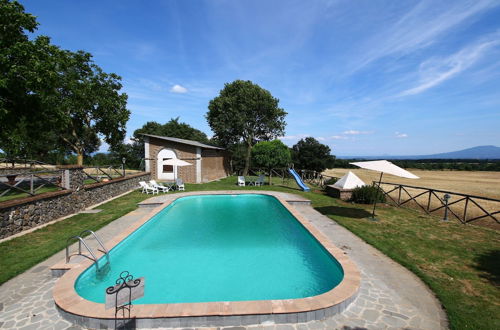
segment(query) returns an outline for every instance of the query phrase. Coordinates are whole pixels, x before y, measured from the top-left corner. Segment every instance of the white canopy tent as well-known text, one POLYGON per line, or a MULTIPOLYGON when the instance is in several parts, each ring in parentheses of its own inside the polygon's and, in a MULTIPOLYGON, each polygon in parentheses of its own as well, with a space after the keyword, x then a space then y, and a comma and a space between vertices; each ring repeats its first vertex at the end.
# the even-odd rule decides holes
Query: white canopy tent
MULTIPOLYGON (((386 160, 380 160, 376 161, 354 162, 350 164, 366 169, 381 172, 378 185, 377 196, 381 188, 380 186, 381 184, 383 174, 385 173, 401 177, 412 179, 419 179, 419 177, 415 175, 410 172, 403 169, 386 160)), ((375 198, 372 214, 372 218, 375 219, 375 211, 377 200, 377 198, 375 198)))
POLYGON ((341 178, 333 185, 335 188, 342 189, 355 189, 353 188, 364 186, 365 184, 360 178, 350 171, 341 178))
POLYGON ((415 175, 410 172, 403 169, 386 160, 380 160, 376 161, 354 162, 349 164, 351 164, 362 168, 376 171, 381 172, 381 174, 385 173, 401 177, 412 179, 419 179, 419 177, 415 175))

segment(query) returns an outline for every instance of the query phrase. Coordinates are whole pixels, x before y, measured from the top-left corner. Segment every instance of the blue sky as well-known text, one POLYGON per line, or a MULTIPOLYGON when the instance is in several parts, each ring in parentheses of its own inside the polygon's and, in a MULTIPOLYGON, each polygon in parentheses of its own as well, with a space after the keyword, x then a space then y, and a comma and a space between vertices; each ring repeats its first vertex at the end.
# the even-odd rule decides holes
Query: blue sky
POLYGON ((123 91, 129 95, 128 107, 132 113, 128 126, 128 135, 148 121, 166 122, 175 116, 212 136, 204 116, 209 101, 216 96, 226 83, 238 79, 251 80, 272 93, 288 113, 285 141, 290 146, 303 137, 312 136, 330 146, 335 155, 413 155, 451 151, 479 145, 500 145, 500 2, 495 0, 447 1, 360 1, 341 0, 323 1, 89 1, 22 1, 27 11, 37 16, 40 26, 37 34, 49 35, 55 44, 70 50, 82 49, 93 54, 95 62, 108 72, 115 72, 123 77, 123 91))

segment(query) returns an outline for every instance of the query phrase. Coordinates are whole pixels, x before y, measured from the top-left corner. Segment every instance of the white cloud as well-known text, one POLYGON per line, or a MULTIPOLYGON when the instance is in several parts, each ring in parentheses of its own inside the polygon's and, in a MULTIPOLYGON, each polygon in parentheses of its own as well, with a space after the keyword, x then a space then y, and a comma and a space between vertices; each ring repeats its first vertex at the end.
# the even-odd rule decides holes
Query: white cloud
POLYGON ((183 94, 188 92, 188 89, 180 85, 176 84, 170 90, 170 92, 174 93, 183 94))
POLYGON ((360 69, 370 63, 387 56, 405 54, 409 53, 417 49, 421 49, 437 42, 438 38, 447 32, 465 21, 474 17, 488 9, 497 6, 498 2, 494 0, 460 1, 445 2, 441 5, 432 0, 424 0, 415 5, 407 14, 393 24, 388 24, 386 29, 381 33, 376 35, 365 47, 368 51, 365 52, 362 58, 356 59, 357 66, 355 70, 360 69))
POLYGON ((367 131, 351 130, 346 130, 348 131, 344 131, 343 134, 348 135, 362 135, 374 133, 371 131, 367 131))
POLYGON ((294 135, 284 136, 279 139, 283 140, 299 140, 310 136, 312 135, 306 134, 296 134, 298 135, 294 135))
POLYGON ((498 32, 492 34, 478 42, 462 49, 458 52, 443 58, 433 58, 422 63, 421 63, 419 72, 420 78, 417 86, 408 89, 402 92, 399 96, 414 95, 419 94, 431 88, 440 84, 467 69, 483 57, 484 54, 491 48, 500 44, 500 33, 498 32))
POLYGON ((409 136, 405 133, 395 132, 396 139, 397 138, 406 138, 409 136))
POLYGON ((347 139, 347 137, 342 135, 333 135, 335 136, 330 136, 330 139, 336 140, 347 139))

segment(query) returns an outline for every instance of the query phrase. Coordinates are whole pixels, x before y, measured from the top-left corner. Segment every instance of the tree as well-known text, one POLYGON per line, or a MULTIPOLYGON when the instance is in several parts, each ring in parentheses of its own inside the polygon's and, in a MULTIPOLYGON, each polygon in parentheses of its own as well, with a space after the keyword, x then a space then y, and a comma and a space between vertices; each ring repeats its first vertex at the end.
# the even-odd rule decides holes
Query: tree
POLYGON ((0 39, 0 146, 6 153, 7 157, 27 157, 46 154, 50 148, 55 148, 57 137, 55 133, 44 129, 52 124, 52 118, 46 118, 46 114, 41 110, 45 107, 51 107, 50 98, 41 96, 53 94, 54 89, 53 84, 57 74, 57 67, 55 59, 60 50, 58 47, 50 44, 50 39, 41 35, 31 42, 25 32, 34 32, 38 24, 34 16, 24 12, 24 7, 15 1, 0 0, 0 29, 2 33, 0 39))
POLYGON ((292 147, 292 159, 296 168, 301 169, 313 170, 319 172, 321 172, 328 168, 332 168, 335 161, 335 157, 331 155, 331 149, 326 145, 322 144, 312 137, 308 137, 300 140, 300 141, 292 147))
POLYGON ((0 143, 2 149, 12 156, 44 155, 54 150, 71 150, 77 154, 78 163, 82 164, 84 154, 97 150, 101 138, 112 146, 119 144, 125 133, 125 126, 130 114, 126 107, 127 94, 118 94, 121 87, 119 75, 104 73, 92 60, 90 54, 82 51, 75 52, 65 51, 51 44, 48 37, 40 36, 30 41, 26 32, 34 32, 38 24, 33 16, 24 12, 24 7, 15 1, 0 0, 0 30, 2 34, 0 41, 0 143))
POLYGON ((250 163, 252 147, 260 140, 268 141, 280 136, 284 135, 284 129, 286 125, 284 119, 287 113, 283 109, 278 106, 279 100, 273 97, 270 92, 249 81, 237 80, 231 83, 226 83, 224 89, 220 91, 220 95, 210 101, 208 107, 209 110, 206 115, 208 123, 214 133, 215 137, 223 146, 228 147, 242 141, 246 145, 245 165, 243 174, 247 176, 250 163))
POLYGON ((291 161, 291 157, 289 148, 279 140, 275 140, 271 141, 263 141, 259 142, 253 147, 252 152, 252 162, 256 167, 260 167, 270 170, 274 168, 279 168, 286 167, 291 161))
POLYGON ((126 108, 127 100, 127 95, 119 92, 122 86, 120 82, 121 77, 113 73, 107 74, 93 62, 91 54, 81 51, 76 52, 64 51, 61 55, 61 72, 59 90, 60 101, 55 109, 56 116, 60 118, 59 122, 62 128, 60 137, 69 148, 77 154, 77 161, 78 165, 83 165, 83 155, 96 151, 100 144, 100 137, 112 147, 119 145, 125 136, 126 130, 125 126, 130 116, 130 111, 126 108))
POLYGON ((192 140, 197 141, 203 143, 208 143, 210 142, 208 138, 205 133, 193 127, 188 124, 183 122, 179 122, 180 117, 176 117, 178 118, 173 118, 168 122, 162 125, 162 124, 155 122, 147 122, 142 128, 135 130, 133 136, 134 140, 139 141, 143 141, 142 134, 147 134, 172 137, 192 140))

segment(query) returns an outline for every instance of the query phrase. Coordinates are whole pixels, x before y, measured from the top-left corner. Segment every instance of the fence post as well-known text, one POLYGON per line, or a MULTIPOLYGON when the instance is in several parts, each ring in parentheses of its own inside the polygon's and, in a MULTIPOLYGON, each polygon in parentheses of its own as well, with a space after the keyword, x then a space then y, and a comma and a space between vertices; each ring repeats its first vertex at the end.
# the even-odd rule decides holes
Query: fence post
POLYGON ((398 200, 397 205, 400 206, 401 201, 402 185, 399 185, 398 200))
POLYGON ((448 221, 448 202, 451 196, 449 194, 445 194, 443 198, 445 202, 445 211, 443 221, 448 221))
POLYGON ((432 191, 434 190, 430 189, 429 188, 429 193, 427 207, 427 211, 431 210, 430 209, 430 205, 431 203, 432 191))
POLYGON ((33 194, 34 194, 34 181, 33 183, 34 178, 33 174, 31 174, 30 179, 30 193, 33 194))
POLYGON ((463 222, 466 223, 467 221, 467 211, 469 199, 469 196, 466 196, 465 206, 464 207, 463 222))

